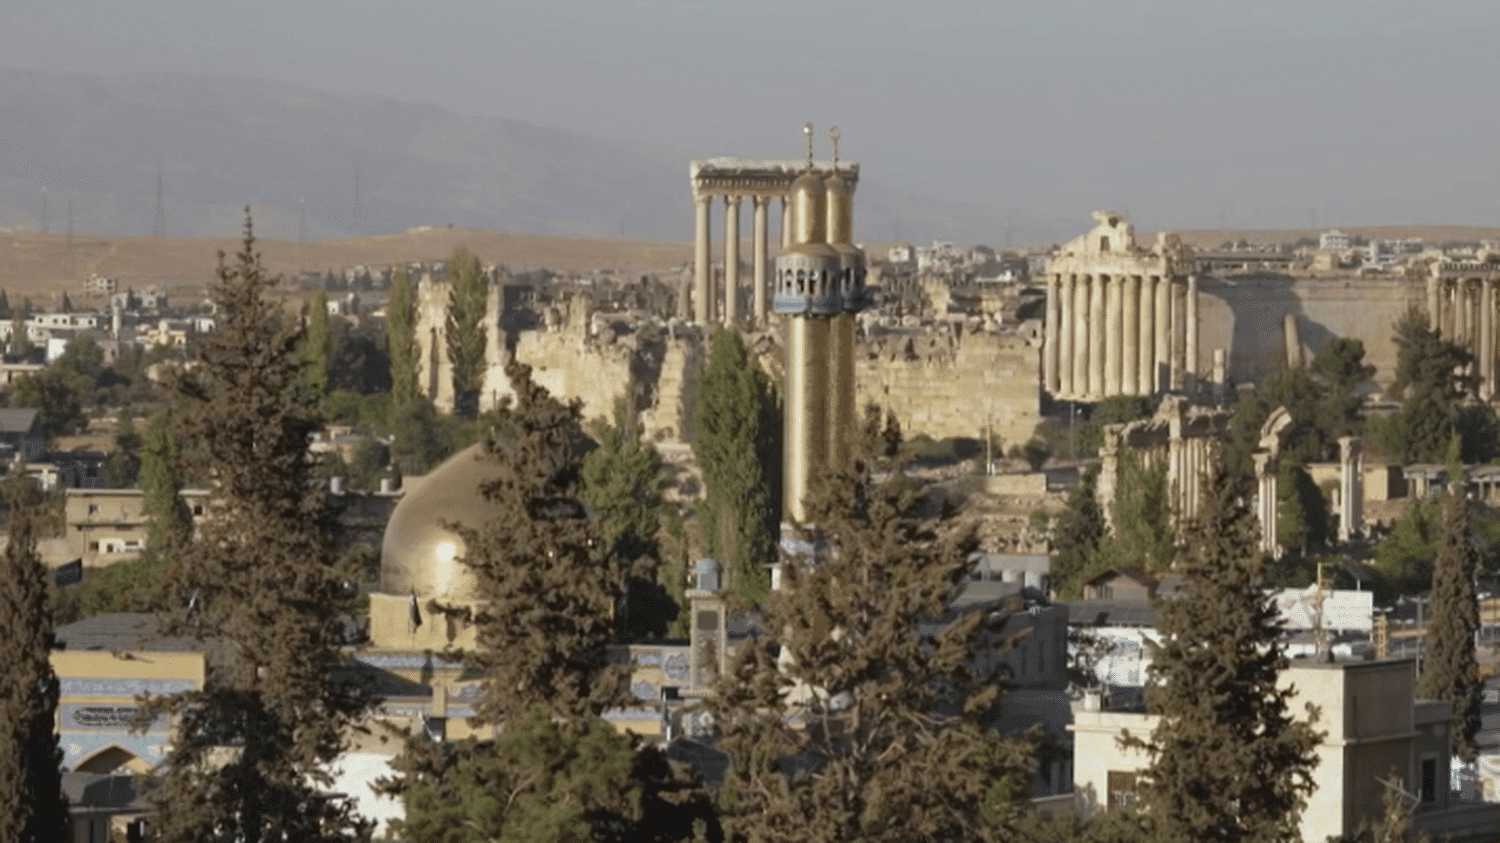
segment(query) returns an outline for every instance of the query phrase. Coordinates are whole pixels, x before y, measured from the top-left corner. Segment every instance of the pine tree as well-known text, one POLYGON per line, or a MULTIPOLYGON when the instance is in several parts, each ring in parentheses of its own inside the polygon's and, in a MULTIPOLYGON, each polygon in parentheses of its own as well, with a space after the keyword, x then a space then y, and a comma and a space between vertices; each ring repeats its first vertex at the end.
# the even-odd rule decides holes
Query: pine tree
POLYGON ((709 357, 701 375, 693 415, 694 434, 692 448, 703 477, 705 496, 697 515, 707 554, 723 563, 730 588, 742 600, 753 605, 763 600, 769 589, 769 577, 765 567, 776 560, 780 515, 776 492, 779 488, 780 438, 779 414, 769 377, 756 364, 738 333, 720 328, 712 334, 709 357))
POLYGON ((451 363, 455 408, 462 408, 463 414, 472 416, 477 410, 477 397, 482 385, 484 374, 486 335, 485 314, 487 305, 488 287, 479 259, 461 246, 454 251, 447 265, 451 285, 450 290, 446 331, 448 356, 451 363))
POLYGON ((1444 701, 1452 704, 1453 714, 1450 737, 1454 753, 1466 761, 1473 761, 1477 755, 1475 739, 1480 727, 1480 696, 1482 687, 1475 649, 1475 634, 1479 627, 1478 606, 1475 586, 1478 558, 1470 537, 1469 507, 1458 467, 1452 461, 1449 475, 1457 477, 1442 503, 1442 524, 1436 561, 1433 570, 1432 599, 1420 674, 1416 690, 1417 697, 1444 701))
POLYGON ((0 289, 0 319, 10 319, 12 316, 11 307, 8 299, 8 295, 5 290, 0 289))
POLYGON ((819 564, 789 563, 767 605, 763 636, 742 646, 709 704, 722 747, 734 757, 721 794, 721 816, 731 839, 766 842, 1014 840, 1033 776, 1033 748, 1025 741, 1000 736, 985 726, 998 701, 999 687, 975 669, 977 653, 995 644, 986 629, 987 611, 964 614, 936 634, 923 634, 918 623, 941 617, 967 578, 973 535, 912 516, 917 497, 900 479, 872 488, 850 470, 818 478, 808 506, 829 547, 819 564))
POLYGON ((28 354, 31 348, 26 326, 27 318, 26 307, 14 309, 11 320, 10 354, 19 356, 28 354))
POLYGON ((46 570, 37 551, 37 496, 25 479, 9 483, 6 492, 10 508, 7 545, 0 557, 0 631, 7 645, 0 675, 0 792, 0 839, 36 843, 67 839, 69 832, 67 808, 60 783, 62 755, 54 725, 59 693, 58 681, 49 660, 54 625, 47 603, 46 570))
POLYGON ((458 527, 466 546, 463 562, 474 572, 481 603, 478 607, 436 606, 477 626, 478 648, 460 655, 483 677, 476 722, 500 727, 497 738, 442 745, 412 737, 394 765, 400 775, 381 784, 386 792, 405 798, 406 818, 397 828, 408 840, 477 843, 484 841, 690 839, 695 819, 712 820, 705 794, 658 752, 613 729, 600 716, 606 709, 631 703, 627 665, 610 663, 608 648, 615 632, 611 614, 624 589, 627 567, 622 556, 609 550, 579 498, 582 442, 578 403, 562 404, 531 380, 529 367, 513 361, 506 368, 517 398, 497 412, 493 433, 485 442, 486 458, 494 462, 497 477, 482 488, 497 516, 486 525, 458 527))
POLYGON ((387 349, 390 361, 391 397, 393 408, 399 410, 411 402, 416 396, 416 381, 418 352, 415 335, 415 311, 414 294, 406 268, 402 266, 395 271, 386 307, 386 327, 387 349))
POLYGON ((185 374, 177 387, 193 406, 184 419, 187 435, 196 440, 214 484, 209 516, 199 527, 191 548, 174 559, 160 621, 164 634, 214 640, 203 689, 149 701, 148 710, 171 713, 178 726, 171 751, 149 793, 155 805, 153 828, 164 843, 210 840, 275 841, 367 841, 371 825, 354 814, 349 800, 324 794, 351 731, 372 703, 367 689, 342 658, 339 607, 350 572, 337 561, 333 540, 336 523, 326 495, 319 490, 306 449, 309 434, 320 425, 315 409, 306 400, 300 324, 285 317, 272 293, 280 280, 267 275, 256 252, 247 208, 243 247, 232 264, 220 253, 217 281, 210 287, 219 325, 200 345, 201 365, 185 374))
POLYGON ((1102 539, 1097 557, 1100 565, 1138 568, 1148 572, 1162 571, 1171 565, 1175 556, 1176 531, 1172 522, 1172 503, 1168 490, 1165 465, 1146 465, 1138 452, 1123 448, 1118 458, 1118 470, 1115 489, 1112 531, 1102 539))
POLYGON ((61 298, 59 306, 59 313, 67 314, 72 312, 72 304, 66 290, 61 294, 61 298))
POLYGON ((1380 442, 1395 457, 1407 463, 1443 461, 1451 438, 1456 434, 1461 438, 1461 456, 1465 463, 1485 462, 1495 456, 1497 449, 1495 415, 1486 405, 1465 403, 1477 392, 1477 378, 1471 373, 1473 359, 1468 351, 1428 328, 1426 315, 1413 307, 1396 324, 1397 368, 1389 394, 1402 402, 1401 408, 1375 428, 1380 442))
POLYGON ((1141 817, 1153 830, 1153 840, 1292 841, 1300 839, 1298 826, 1301 809, 1314 787, 1311 774, 1317 762, 1315 748, 1321 737, 1308 722, 1294 719, 1287 707, 1295 689, 1277 686, 1277 677, 1288 664, 1280 640, 1280 625, 1275 607, 1260 587, 1261 561, 1254 518, 1220 467, 1204 501, 1204 509, 1188 530, 1185 555, 1178 566, 1186 581, 1182 592, 1159 604, 1160 646, 1154 646, 1146 697, 1147 707, 1162 718, 1148 739, 1128 735, 1123 744, 1146 750, 1152 758, 1140 788, 1141 817))

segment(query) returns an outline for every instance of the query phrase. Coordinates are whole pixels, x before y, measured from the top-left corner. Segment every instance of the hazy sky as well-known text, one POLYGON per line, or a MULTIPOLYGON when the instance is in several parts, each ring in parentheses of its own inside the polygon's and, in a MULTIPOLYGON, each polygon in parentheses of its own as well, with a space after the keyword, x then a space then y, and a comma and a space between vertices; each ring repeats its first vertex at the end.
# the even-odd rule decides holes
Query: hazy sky
POLYGON ((1408 222, 1500 224, 1500 183, 1493 160, 1500 145, 1500 51, 1494 47, 1500 8, 1494 0, 1240 0, 906 2, 587 0, 532 2, 81 2, 11 7, 0 26, 0 65, 86 72, 197 71, 289 81, 338 92, 369 93, 679 149, 686 158, 719 155, 799 157, 803 121, 842 126, 844 158, 861 161, 866 177, 912 193, 954 196, 1024 220, 1076 219, 1081 230, 1096 206, 1128 210, 1139 227, 1261 227, 1408 222))

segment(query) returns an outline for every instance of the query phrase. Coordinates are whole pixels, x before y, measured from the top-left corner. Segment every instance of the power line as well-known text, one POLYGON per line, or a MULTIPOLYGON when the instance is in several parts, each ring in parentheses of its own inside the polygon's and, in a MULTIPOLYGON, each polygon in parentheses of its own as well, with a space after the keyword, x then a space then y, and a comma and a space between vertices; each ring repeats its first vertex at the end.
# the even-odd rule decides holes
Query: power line
POLYGON ((164 209, 164 197, 162 168, 159 163, 157 170, 156 189, 156 206, 153 235, 157 237, 165 237, 166 233, 164 209))

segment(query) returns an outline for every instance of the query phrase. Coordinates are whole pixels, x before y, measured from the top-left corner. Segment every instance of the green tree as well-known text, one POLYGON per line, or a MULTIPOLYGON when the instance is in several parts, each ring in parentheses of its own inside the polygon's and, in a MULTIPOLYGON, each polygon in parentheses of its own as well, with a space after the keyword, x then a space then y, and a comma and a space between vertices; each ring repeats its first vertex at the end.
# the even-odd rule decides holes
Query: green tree
POLYGON ((71 313, 73 308, 67 292, 63 290, 59 305, 59 312, 65 314, 71 313))
POLYGON ((11 316, 11 331, 9 347, 11 355, 23 356, 29 353, 31 348, 26 325, 29 308, 24 307, 14 309, 11 316))
POLYGON ((1497 425, 1493 411, 1485 405, 1468 403, 1477 390, 1477 379, 1472 373, 1472 355, 1427 326, 1427 316, 1413 307, 1398 321, 1394 339, 1398 350, 1396 376, 1388 393, 1402 402, 1399 409, 1375 428, 1377 440, 1389 454, 1406 463, 1443 462, 1450 441, 1455 434, 1460 437, 1462 461, 1469 464, 1491 460, 1497 454, 1497 425))
POLYGON ((657 751, 616 732, 599 717, 605 709, 630 703, 627 665, 610 662, 608 648, 615 632, 611 612, 624 591, 627 567, 620 555, 609 551, 579 497, 583 447, 578 403, 562 404, 531 380, 529 367, 513 361, 506 367, 517 399, 495 413, 493 432, 485 441, 485 456, 496 463, 496 479, 482 486, 497 515, 483 526, 455 525, 465 539, 464 563, 474 573, 481 605, 466 607, 433 605, 476 627, 477 648, 461 655, 483 679, 476 722, 504 728, 494 740, 470 739, 450 746, 412 737, 395 765, 399 775, 381 787, 406 799, 406 817, 397 830, 413 841, 568 840, 684 839, 692 836, 692 817, 708 818, 706 797, 689 781, 676 774, 657 751))
POLYGON ((486 336, 485 314, 487 305, 488 287, 479 259, 462 246, 458 246, 447 263, 450 285, 446 331, 447 351, 452 367, 452 377, 456 408, 463 408, 462 414, 473 416, 477 411, 477 400, 484 376, 486 336))
POLYGON ((5 290, 0 289, 0 319, 8 319, 12 318, 12 310, 8 299, 8 295, 5 290))
POLYGON ((1122 448, 1119 454, 1112 515, 1112 528, 1102 540, 1097 556, 1100 565, 1137 568, 1149 572, 1161 572, 1172 565, 1176 557, 1177 532, 1173 525, 1173 507, 1167 483, 1165 466, 1160 464, 1146 464, 1138 452, 1122 448))
POLYGON ((1083 581, 1092 573, 1099 569, 1099 550, 1106 528, 1103 512, 1098 500, 1096 470, 1083 470, 1078 483, 1069 490, 1065 509, 1056 517, 1052 529, 1052 588, 1061 599, 1077 599, 1080 595, 1083 581))
POLYGON ((9 506, 8 540, 0 560, 0 633, 5 634, 6 654, 0 674, 0 796, 0 839, 38 843, 66 839, 69 835, 68 811, 61 784, 62 755, 54 727, 60 684, 49 661, 54 624, 47 602, 46 570, 36 549, 36 496, 28 480, 11 481, 6 490, 9 506))
POLYGON ((351 730, 365 717, 372 700, 367 687, 341 654, 340 605, 346 582, 355 575, 338 561, 333 541, 336 522, 327 497, 313 481, 314 466, 306 452, 309 434, 320 426, 316 410, 306 399, 300 323, 285 317, 273 294, 281 279, 267 275, 256 251, 247 208, 243 247, 232 264, 220 252, 216 283, 210 286, 219 328, 200 342, 200 365, 183 374, 177 386, 192 408, 183 416, 186 433, 195 439, 213 476, 212 516, 198 526, 191 550, 174 558, 159 619, 164 634, 217 640, 222 645, 211 650, 204 688, 148 701, 147 712, 171 714, 177 729, 170 752, 148 793, 155 807, 152 826, 159 841, 367 841, 371 825, 354 814, 349 800, 326 794, 351 730))
POLYGON ((1161 718, 1149 738, 1127 735, 1123 744, 1146 751, 1151 759, 1140 786, 1141 818, 1151 830, 1151 840, 1299 841, 1298 817, 1314 785, 1311 774, 1317 762, 1315 751, 1320 736, 1308 722, 1295 719, 1288 709, 1295 689, 1278 685, 1278 675, 1287 666, 1276 609, 1260 586, 1261 562, 1254 517, 1221 468, 1211 484, 1199 517, 1190 525, 1180 570, 1186 580, 1180 595, 1159 605, 1160 646, 1153 644, 1146 706, 1161 718))
POLYGON ((769 377, 758 367, 738 333, 721 328, 713 332, 708 360, 701 375, 693 415, 694 434, 692 448, 703 477, 705 494, 698 516, 706 554, 724 564, 729 587, 741 599, 752 605, 763 600, 770 586, 766 566, 776 561, 780 516, 776 492, 779 488, 780 438, 779 412, 769 377))
POLYGON ((788 564, 766 610, 763 635, 740 648, 709 704, 724 749, 734 757, 721 792, 721 815, 731 839, 762 841, 872 841, 1011 840, 1023 815, 1034 770, 1033 748, 1028 741, 1001 736, 986 726, 999 698, 999 684, 976 669, 976 655, 999 644, 984 627, 988 612, 964 613, 938 633, 923 633, 920 621, 942 617, 968 575, 973 534, 913 515, 917 494, 897 479, 872 488, 850 469, 821 476, 807 504, 830 548, 818 565, 788 564))
POLYGON ((1313 548, 1323 545, 1328 540, 1329 512, 1327 502, 1306 469, 1289 459, 1282 459, 1278 467, 1277 538, 1282 548, 1305 557, 1313 548))
POLYGON ((301 353, 304 359, 304 382, 314 400, 320 400, 322 395, 326 392, 329 380, 329 363, 332 347, 332 341, 328 311, 328 299, 326 290, 319 289, 306 307, 306 325, 302 340, 301 353))
POLYGON ((1414 594, 1431 588, 1433 567, 1441 528, 1440 507, 1432 499, 1416 499, 1411 502, 1404 514, 1393 523, 1390 535, 1380 542, 1375 548, 1375 565, 1380 574, 1377 592, 1378 599, 1385 600, 1397 594, 1414 594))
POLYGON ((1154 410, 1150 398, 1131 396, 1114 396, 1104 400, 1094 407, 1088 421, 1078 427, 1075 441, 1076 455, 1094 456, 1103 444, 1103 429, 1106 425, 1127 423, 1149 417, 1154 410))
POLYGON ((164 411, 151 418, 146 429, 142 449, 141 485, 143 492, 142 509, 147 521, 147 553, 164 558, 174 558, 191 538, 193 530, 192 515, 182 497, 184 469, 179 437, 172 417, 164 411))
MULTIPOLYGON (((1424 646, 1424 655, 1416 692, 1419 698, 1443 700, 1451 704, 1453 712, 1450 736, 1454 753, 1466 761, 1473 761, 1477 756, 1475 738, 1480 727, 1480 697, 1482 686, 1475 648, 1475 635, 1479 627, 1478 605, 1475 587, 1478 557, 1471 539, 1468 502, 1461 481, 1452 483, 1441 504, 1441 529, 1437 556, 1433 571, 1432 599, 1424 646)), ((1451 460, 1450 473, 1457 470, 1456 460, 1451 460)))
POLYGON ((386 328, 387 350, 390 362, 391 398, 394 409, 403 408, 416 398, 418 349, 416 342, 415 328, 416 320, 414 294, 406 268, 400 267, 395 272, 386 307, 386 328))

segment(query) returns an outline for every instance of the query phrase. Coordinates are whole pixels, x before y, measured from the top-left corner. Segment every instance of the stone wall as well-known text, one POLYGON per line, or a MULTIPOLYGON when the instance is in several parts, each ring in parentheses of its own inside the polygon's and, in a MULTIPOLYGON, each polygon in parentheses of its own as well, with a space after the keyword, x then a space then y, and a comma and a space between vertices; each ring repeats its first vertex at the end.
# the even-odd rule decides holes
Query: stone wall
MULTIPOLYGON (((451 285, 448 281, 436 279, 425 273, 417 283, 416 294, 415 332, 418 349, 417 371, 418 393, 427 397, 442 412, 452 412, 454 404, 452 365, 448 356, 446 339, 448 307, 451 285)), ((502 285, 490 283, 484 320, 486 339, 485 374, 479 397, 479 410, 491 410, 513 393, 504 371, 505 364, 509 361, 508 337, 503 327, 504 296, 502 285)))
POLYGON ((1020 333, 1000 334, 987 332, 965 333, 955 329, 877 335, 859 343, 856 350, 856 399, 860 414, 871 400, 895 413, 907 437, 923 433, 935 438, 982 437, 987 419, 993 433, 1008 445, 1024 442, 1032 436, 1039 420, 1040 396, 1038 368, 1040 339, 1036 324, 1030 323, 1020 333))
POLYGON ((1384 387, 1393 379, 1396 361, 1393 326, 1409 306, 1424 306, 1424 283, 1401 278, 1321 277, 1317 278, 1261 274, 1200 279, 1200 330, 1198 372, 1211 373, 1213 349, 1222 348, 1228 352, 1228 376, 1236 383, 1253 383, 1285 370, 1287 357, 1283 326, 1288 315, 1294 318, 1303 359, 1308 360, 1335 337, 1350 337, 1363 341, 1367 363, 1376 366, 1375 380, 1384 387))
POLYGON ((521 332, 517 337, 515 349, 516 359, 532 367, 532 379, 558 397, 581 400, 583 420, 612 419, 614 403, 619 397, 635 401, 637 379, 633 357, 636 349, 633 343, 622 342, 609 331, 596 338, 591 332, 591 316, 585 297, 577 296, 570 303, 567 314, 559 325, 552 319, 547 330, 521 332))

